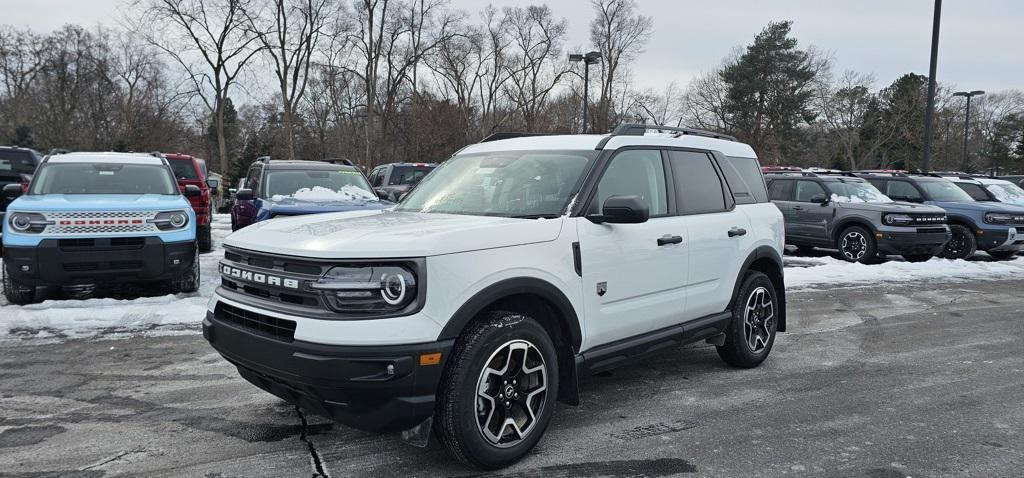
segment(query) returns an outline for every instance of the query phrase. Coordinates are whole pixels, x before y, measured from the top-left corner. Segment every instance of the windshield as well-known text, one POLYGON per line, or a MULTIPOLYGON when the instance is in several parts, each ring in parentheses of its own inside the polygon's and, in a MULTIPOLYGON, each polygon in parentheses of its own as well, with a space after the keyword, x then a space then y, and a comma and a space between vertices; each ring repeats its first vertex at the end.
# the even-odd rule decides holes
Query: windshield
POLYGON ((161 165, 105 163, 54 163, 50 162, 41 166, 37 175, 31 183, 30 194, 148 194, 175 195, 179 194, 178 187, 166 168, 161 165))
POLYGON ((520 217, 526 218, 557 217, 563 214, 587 164, 596 154, 592 151, 521 151, 517 152, 497 152, 461 155, 448 161, 420 183, 396 210, 409 211, 489 216, 520 217))
POLYGON ((198 180, 199 177, 191 159, 167 159, 176 178, 180 180, 198 180))
POLYGON ((395 166, 392 171, 389 181, 389 185, 415 185, 425 176, 434 169, 434 166, 395 166))
POLYGON ((0 150, 0 172, 10 172, 22 174, 33 174, 36 168, 36 165, 31 154, 27 152, 20 151, 0 150))
POLYGON ((265 188, 268 197, 276 201, 287 198, 291 198, 314 201, 324 201, 379 200, 361 173, 350 169, 340 169, 336 170, 286 170, 270 171, 266 177, 265 188))
POLYGON ((894 201, 888 197, 871 184, 866 182, 831 182, 826 184, 832 194, 831 199, 836 202, 861 203, 890 203, 894 201))
POLYGON ((919 186, 925 191, 932 201, 949 202, 973 202, 974 200, 970 195, 958 187, 952 181, 937 180, 935 181, 918 181, 919 186))
POLYGON ((990 184, 985 186, 987 190, 991 192, 998 201, 1017 204, 1024 204, 1024 189, 1012 183, 1008 183, 1004 184, 990 184))

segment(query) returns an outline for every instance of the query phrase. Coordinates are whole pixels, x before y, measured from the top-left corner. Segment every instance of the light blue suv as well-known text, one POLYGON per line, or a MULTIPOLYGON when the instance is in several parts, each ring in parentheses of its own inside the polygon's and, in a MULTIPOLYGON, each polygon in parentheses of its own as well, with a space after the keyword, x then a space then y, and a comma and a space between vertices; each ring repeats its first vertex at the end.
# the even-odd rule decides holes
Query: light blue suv
POLYGON ((170 168, 163 156, 131 153, 70 153, 45 157, 24 196, 19 185, 4 186, 3 195, 10 201, 3 225, 3 284, 5 296, 10 303, 24 304, 36 301, 36 287, 143 282, 161 283, 172 293, 197 291, 199 284, 199 267, 196 243, 195 214, 185 196, 201 194, 199 187, 187 186, 181 193, 170 168))

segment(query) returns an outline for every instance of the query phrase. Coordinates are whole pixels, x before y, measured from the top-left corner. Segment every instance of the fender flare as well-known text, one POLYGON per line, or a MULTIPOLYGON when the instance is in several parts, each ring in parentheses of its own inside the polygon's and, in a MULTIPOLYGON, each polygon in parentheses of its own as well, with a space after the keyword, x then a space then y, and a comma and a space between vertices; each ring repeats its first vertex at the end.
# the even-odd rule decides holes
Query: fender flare
POLYGON ((451 316, 441 332, 438 340, 456 339, 468 323, 489 305, 504 298, 516 295, 525 294, 535 295, 549 302, 555 309, 568 332, 568 338, 574 350, 578 350, 582 342, 582 334, 579 319, 572 304, 559 288, 549 282, 541 279, 529 277, 520 277, 502 280, 488 286, 475 294, 458 308, 456 312, 451 316))
POLYGON ((850 216, 852 217, 845 218, 838 222, 834 227, 831 233, 831 240, 830 242, 834 244, 839 239, 838 234, 851 225, 857 225, 865 228, 872 234, 877 233, 877 229, 871 223, 868 219, 858 216, 850 216))
POLYGON ((763 245, 758 247, 750 253, 744 261, 736 278, 733 290, 734 297, 730 305, 730 310, 734 309, 738 293, 744 278, 754 262, 761 259, 767 259, 774 263, 778 271, 778 279, 780 283, 776 283, 776 296, 779 302, 780 308, 778 327, 777 331, 786 332, 786 302, 784 278, 784 263, 782 257, 776 249, 770 246, 763 245))

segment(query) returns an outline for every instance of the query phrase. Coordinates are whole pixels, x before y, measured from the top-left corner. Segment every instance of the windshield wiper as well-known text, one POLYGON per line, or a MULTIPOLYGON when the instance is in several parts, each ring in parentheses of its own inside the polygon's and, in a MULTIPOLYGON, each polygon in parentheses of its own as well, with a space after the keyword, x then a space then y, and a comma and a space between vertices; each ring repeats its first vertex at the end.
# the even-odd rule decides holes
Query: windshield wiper
POLYGON ((534 214, 516 215, 508 216, 512 218, 527 219, 537 219, 541 218, 548 219, 554 219, 560 217, 558 214, 550 213, 546 213, 542 214, 534 214))

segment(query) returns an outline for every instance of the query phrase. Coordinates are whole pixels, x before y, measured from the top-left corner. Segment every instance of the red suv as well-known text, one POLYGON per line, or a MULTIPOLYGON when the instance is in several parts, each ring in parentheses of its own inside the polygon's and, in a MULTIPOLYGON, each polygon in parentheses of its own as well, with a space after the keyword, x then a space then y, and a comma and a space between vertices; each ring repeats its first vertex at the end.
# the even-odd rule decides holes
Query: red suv
POLYGON ((186 185, 194 185, 200 188, 201 194, 194 196, 188 197, 196 216, 198 249, 202 252, 207 252, 212 249, 211 226, 212 203, 211 198, 210 181, 216 180, 207 180, 206 175, 205 161, 189 155, 176 153, 164 155, 170 165, 177 180, 179 187, 183 192, 186 185))

